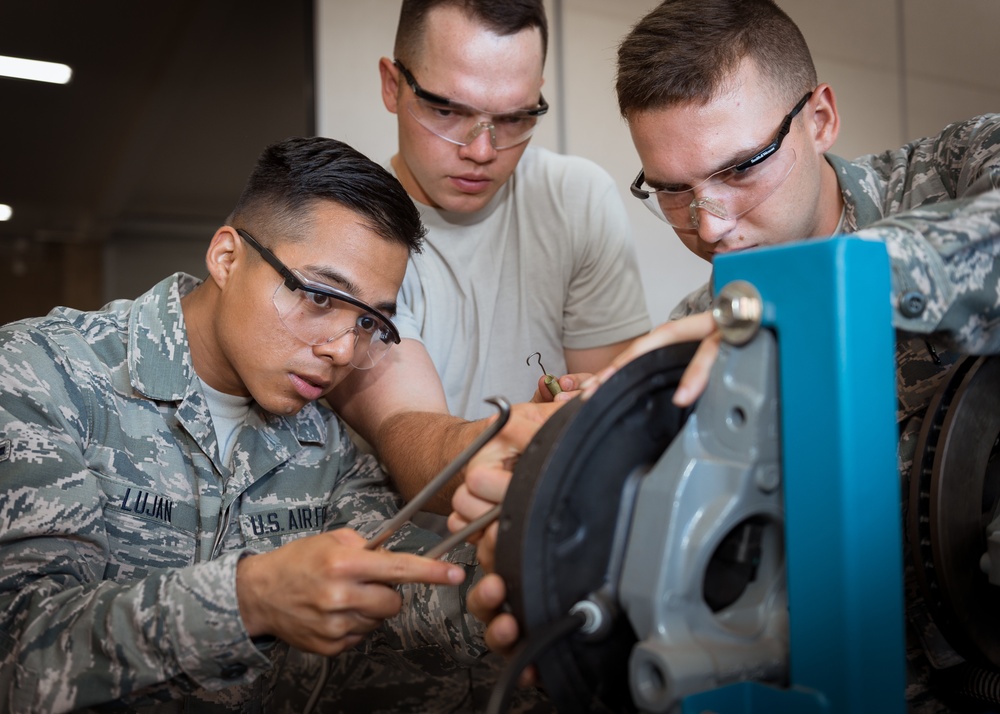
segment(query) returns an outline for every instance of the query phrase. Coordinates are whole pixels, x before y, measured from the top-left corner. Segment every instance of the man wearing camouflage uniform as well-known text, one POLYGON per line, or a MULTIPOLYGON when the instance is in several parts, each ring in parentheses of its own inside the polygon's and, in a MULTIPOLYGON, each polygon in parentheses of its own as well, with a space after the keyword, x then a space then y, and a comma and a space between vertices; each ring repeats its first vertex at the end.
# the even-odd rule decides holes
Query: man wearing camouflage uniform
MULTIPOLYGON (((170 276, 142 296, 89 313, 63 308, 0 329, 0 711, 46 713, 89 710, 253 712, 271 708, 276 669, 289 647, 332 657, 356 645, 388 618, 381 640, 407 647, 435 645, 470 663, 484 652, 475 621, 464 617, 462 605, 473 561, 468 549, 451 554, 449 563, 388 550, 364 550, 364 537, 396 511, 397 502, 372 458, 358 454, 335 414, 316 402, 353 369, 370 367, 399 339, 391 320, 409 253, 419 248, 424 229, 406 192, 385 170, 338 141, 317 138, 288 140, 264 150, 228 223, 214 234, 206 256, 209 276, 203 283, 185 274, 170 276)), ((437 537, 406 526, 386 548, 415 552, 437 537)))
MULTIPOLYGON (((930 399, 959 354, 997 354, 1000 347, 1000 115, 983 116, 948 126, 939 135, 910 143, 900 149, 847 162, 828 153, 838 134, 839 119, 832 87, 818 83, 810 52, 796 25, 770 0, 666 0, 636 24, 619 48, 616 92, 643 167, 631 189, 658 217, 672 225, 685 246, 708 261, 723 253, 811 238, 848 233, 885 243, 890 257, 897 346, 898 421, 901 435, 899 454, 901 475, 908 476, 921 420, 930 399)), ((709 312, 712 298, 710 282, 687 297, 672 313, 671 320, 635 342, 584 387, 585 397, 623 365, 640 354, 673 343, 702 339, 702 345, 678 386, 676 402, 690 405, 703 390, 721 338, 709 312)), ((929 714, 950 710, 927 691, 927 661, 921 654, 922 640, 938 643, 929 661, 955 662, 955 653, 940 650, 944 639, 927 632, 919 603, 911 599, 907 611, 920 626, 910 628, 910 679, 907 695, 911 710, 929 714)), ((512 642, 510 618, 501 614, 491 625, 486 639, 501 650, 512 642)), ((471 504, 463 518, 474 517, 486 495, 463 487, 454 502, 471 504)), ((490 575, 478 588, 501 594, 504 588, 490 575)))
MULTIPOLYGON (((818 236, 851 234, 885 243, 891 260, 894 325, 897 329, 897 377, 900 473, 907 478, 926 406, 959 355, 1000 353, 1000 143, 1000 115, 988 115, 949 125, 939 135, 914 141, 901 148, 848 161, 828 153, 840 126, 832 87, 818 82, 808 49, 794 23, 769 0, 746 2, 668 0, 642 20, 620 46, 617 86, 620 109, 627 120, 644 169, 645 188, 687 189, 691 197, 653 193, 646 201, 649 207, 668 206, 658 214, 673 224, 684 244, 707 260, 724 252, 818 236), (809 97, 791 123, 777 150, 737 175, 720 174, 721 192, 710 182, 698 188, 701 179, 751 156, 775 138, 774 129, 786 126, 781 115, 806 93, 809 97), (693 152, 706 121, 716 121, 727 144, 705 141, 693 152), (714 147, 736 149, 735 160, 706 170, 714 147), (722 195, 723 211, 710 204, 690 208, 692 199, 722 195), (747 206, 740 193, 754 194, 758 181, 765 183, 756 206, 747 206), (694 114, 700 118, 685 124, 686 140, 676 144, 670 140, 694 114), (767 163, 791 164, 775 172, 767 163), (728 209, 731 214, 748 211, 735 218, 718 215, 728 209), (699 22, 680 30, 695 15, 699 22), (684 212, 671 211, 683 202, 684 212)), ((907 695, 911 710, 925 712, 949 711, 926 692, 926 663, 912 652, 911 680, 907 695)), ((686 298, 671 315, 672 320, 705 312, 711 307, 711 282, 686 298)), ((919 637, 911 630, 911 644, 944 643, 940 636, 919 637)), ((933 661, 947 661, 953 654, 927 649, 933 661)), ((664 341, 662 333, 636 351, 664 341)), ((911 601, 907 610, 918 617, 921 608, 911 601)))

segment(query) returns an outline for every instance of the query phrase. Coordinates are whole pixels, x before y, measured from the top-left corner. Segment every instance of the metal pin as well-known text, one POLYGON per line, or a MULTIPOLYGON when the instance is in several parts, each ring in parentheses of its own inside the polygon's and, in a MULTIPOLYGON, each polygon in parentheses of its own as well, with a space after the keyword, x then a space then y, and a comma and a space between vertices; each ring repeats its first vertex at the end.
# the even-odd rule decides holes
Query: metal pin
POLYGON ((553 396, 558 395, 562 391, 557 379, 554 375, 548 374, 541 362, 540 352, 535 352, 528 356, 526 362, 530 367, 530 362, 531 358, 537 356, 538 358, 538 364, 541 369, 544 376, 544 383, 553 396))

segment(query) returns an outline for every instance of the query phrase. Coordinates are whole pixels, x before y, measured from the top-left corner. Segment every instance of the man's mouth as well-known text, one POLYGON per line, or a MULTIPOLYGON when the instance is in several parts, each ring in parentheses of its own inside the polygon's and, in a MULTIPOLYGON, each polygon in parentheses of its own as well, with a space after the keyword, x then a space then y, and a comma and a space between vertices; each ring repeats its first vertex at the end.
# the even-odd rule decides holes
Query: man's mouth
POLYGON ((324 395, 329 389, 330 382, 311 375, 301 375, 294 373, 290 373, 289 378, 298 394, 309 401, 315 401, 324 395))
POLYGON ((452 183, 462 190, 469 193, 477 193, 486 189, 491 183, 491 179, 485 176, 475 175, 459 175, 450 177, 452 183))

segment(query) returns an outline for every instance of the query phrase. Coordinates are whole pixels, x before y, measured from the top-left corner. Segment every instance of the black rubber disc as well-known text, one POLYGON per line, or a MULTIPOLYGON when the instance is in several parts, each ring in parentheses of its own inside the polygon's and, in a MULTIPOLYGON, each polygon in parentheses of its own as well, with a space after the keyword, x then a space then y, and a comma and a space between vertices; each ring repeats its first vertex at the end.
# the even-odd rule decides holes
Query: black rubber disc
MULTIPOLYGON (((495 567, 507 583, 509 604, 526 636, 567 614, 572 605, 604 585, 625 481, 645 474, 680 431, 691 410, 675 407, 670 400, 697 344, 674 345, 643 355, 620 370, 586 402, 577 399, 564 406, 543 426, 519 460, 502 509, 495 567)), ((610 635, 593 643, 575 635, 555 643, 536 662, 544 688, 561 712, 629 712, 635 710, 628 689, 628 656, 637 638, 623 615, 616 616, 610 635)))

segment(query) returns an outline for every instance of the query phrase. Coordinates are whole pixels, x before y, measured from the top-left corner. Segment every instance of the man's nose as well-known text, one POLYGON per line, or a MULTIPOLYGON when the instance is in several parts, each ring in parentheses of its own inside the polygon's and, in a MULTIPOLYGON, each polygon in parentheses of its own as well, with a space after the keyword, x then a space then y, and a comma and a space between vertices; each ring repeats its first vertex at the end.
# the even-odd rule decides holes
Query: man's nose
POLYGON ((325 342, 314 346, 314 353, 320 356, 327 357, 337 366, 348 366, 353 360, 359 337, 357 327, 351 326, 340 331, 325 342))
POLYGON ((709 197, 695 198, 689 206, 691 225, 698 233, 701 240, 707 243, 717 243, 735 225, 735 221, 729 217, 729 213, 721 202, 709 197))
POLYGON ((495 130, 493 124, 486 122, 480 122, 471 129, 469 143, 462 147, 461 155, 465 158, 469 158, 479 163, 489 162, 497 156, 495 130))

